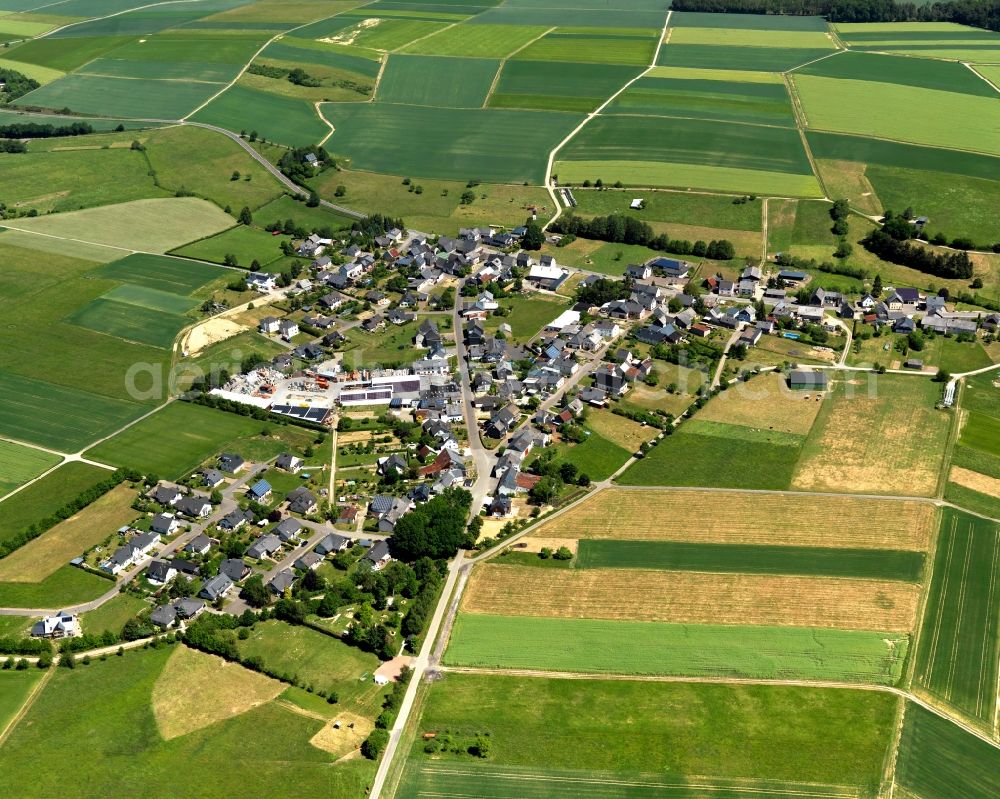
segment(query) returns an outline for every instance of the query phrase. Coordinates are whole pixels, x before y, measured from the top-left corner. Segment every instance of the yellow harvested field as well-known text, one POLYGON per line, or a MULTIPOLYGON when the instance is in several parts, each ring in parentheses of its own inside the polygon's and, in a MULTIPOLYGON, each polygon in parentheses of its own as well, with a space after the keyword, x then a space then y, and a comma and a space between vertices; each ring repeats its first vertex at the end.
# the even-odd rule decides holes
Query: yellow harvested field
POLYGON ((836 386, 824 405, 802 452, 791 487, 804 490, 916 496, 933 496, 937 488, 952 416, 935 409, 940 389, 935 383, 915 381, 908 376, 880 376, 867 385, 861 379, 836 386))
POLYGON ((702 624, 742 624, 878 630, 889 632, 908 632, 914 627, 921 586, 895 581, 616 569, 540 569, 530 566, 497 565, 486 563, 474 569, 461 603, 465 612, 520 616, 634 620, 702 624))
POLYGON ((339 713, 334 721, 328 723, 309 741, 313 746, 340 758, 358 750, 361 744, 375 728, 372 720, 349 712, 339 713), (339 722, 339 729, 333 725, 339 722))
POLYGON ((63 521, 0 561, 0 582, 40 582, 71 560, 115 533, 119 528, 135 520, 140 514, 130 507, 137 493, 125 485, 121 484, 73 516, 63 521))
POLYGON ((748 427, 799 434, 806 434, 810 431, 821 406, 810 393, 790 391, 782 374, 771 372, 756 377, 745 383, 738 383, 716 397, 713 402, 708 403, 695 415, 697 419, 743 425, 748 427))
POLYGON ((714 492, 688 490, 608 488, 597 492, 567 512, 542 524, 530 537, 554 538, 686 541, 704 543, 750 544, 886 549, 926 551, 936 523, 936 509, 931 502, 882 500, 850 497, 798 496, 791 494, 762 495, 744 492, 714 492))
POLYGON ((1000 497, 1000 479, 999 479, 957 466, 952 466, 950 473, 950 481, 969 489, 994 497, 1000 497))
POLYGON ((209 655, 182 645, 177 645, 156 681, 152 693, 152 708, 159 729, 164 738, 169 740, 243 713, 274 699, 286 689, 283 683, 213 655, 209 655))
POLYGON ((552 538, 529 536, 521 539, 518 543, 525 545, 514 551, 521 551, 535 553, 539 552, 546 547, 553 550, 557 550, 562 547, 568 548, 574 555, 578 553, 579 545, 579 540, 570 538, 552 538))
POLYGON ((590 412, 587 421, 587 425, 604 438, 632 452, 638 449, 642 443, 652 440, 660 432, 655 427, 645 426, 628 418, 616 415, 608 411, 590 412))

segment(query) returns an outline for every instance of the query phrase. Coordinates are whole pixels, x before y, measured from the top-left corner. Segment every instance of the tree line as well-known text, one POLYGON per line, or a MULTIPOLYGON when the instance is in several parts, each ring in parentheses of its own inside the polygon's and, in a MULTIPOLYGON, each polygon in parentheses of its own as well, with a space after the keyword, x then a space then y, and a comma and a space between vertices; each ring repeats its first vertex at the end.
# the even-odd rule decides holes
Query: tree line
POLYGON ((466 489, 450 488, 437 497, 403 515, 396 524, 389 542, 392 555, 400 560, 412 562, 426 556, 434 559, 451 558, 461 547, 472 546, 466 524, 473 497, 466 489))
POLYGON ((686 240, 671 239, 666 233, 656 234, 648 223, 626 214, 615 214, 584 219, 573 214, 566 214, 551 224, 550 230, 559 234, 609 242, 645 246, 655 250, 685 255, 693 255, 718 260, 729 260, 735 256, 733 244, 727 240, 699 241, 693 243, 686 240))
POLYGON ((924 4, 891 0, 674 0, 672 10, 695 12, 795 15, 821 16, 832 22, 949 22, 1000 31, 1000 0, 954 0, 924 4))
POLYGON ((873 231, 860 242, 865 248, 883 260, 909 267, 925 273, 948 279, 970 279, 973 274, 973 265, 966 251, 948 253, 935 253, 919 245, 912 244, 909 240, 913 234, 913 228, 909 221, 899 216, 887 215, 881 228, 873 231))
POLYGON ((16 123, 0 125, 0 138, 6 139, 45 138, 86 135, 95 132, 90 124, 83 122, 75 122, 65 125, 58 125, 35 123, 16 123))

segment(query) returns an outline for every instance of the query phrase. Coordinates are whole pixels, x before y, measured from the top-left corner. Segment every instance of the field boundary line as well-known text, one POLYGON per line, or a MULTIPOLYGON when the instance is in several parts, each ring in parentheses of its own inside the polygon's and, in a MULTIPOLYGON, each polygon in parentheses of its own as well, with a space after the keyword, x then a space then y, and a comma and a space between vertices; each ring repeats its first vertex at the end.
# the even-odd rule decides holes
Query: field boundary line
POLYGON ((380 83, 386 67, 389 58, 389 54, 383 54, 380 60, 380 65, 379 70, 376 76, 372 94, 367 102, 372 103, 376 101, 380 83))
MULTIPOLYGON (((256 51, 252 55, 247 62, 243 65, 234 78, 221 89, 185 115, 180 117, 179 121, 185 122, 212 102, 237 83, 241 77, 245 74, 249 67, 266 48, 279 39, 298 30, 337 16, 342 12, 337 13, 318 18, 298 25, 280 32, 270 38, 256 51)), ((349 10, 355 10, 371 4, 374 0, 369 1, 349 10)), ((198 0, 174 0, 178 2, 195 2, 198 0)))
POLYGON ((996 91, 1000 94, 1000 87, 995 83, 977 70, 975 68, 971 63, 965 62, 961 62, 974 74, 988 84, 996 91))
POLYGON ((134 76, 128 76, 110 75, 102 73, 91 73, 77 72, 76 74, 82 77, 98 77, 118 80, 147 81, 152 81, 168 83, 189 83, 211 85, 223 85, 224 81, 210 81, 201 79, 189 78, 149 78, 134 76))
POLYGON ((848 48, 836 49, 826 54, 801 64, 799 64, 781 73, 782 75, 789 74, 805 67, 826 59, 830 58, 844 52, 848 52, 848 48))
POLYGON ((892 789, 895 779, 895 772, 898 758, 899 744, 901 739, 906 709, 906 700, 899 703, 890 744, 886 752, 883 768, 882 778, 879 792, 879 796, 891 796, 892 789))
POLYGON ((500 60, 495 74, 482 103, 481 108, 486 109, 498 83, 503 70, 507 62, 507 58, 505 57, 500 60))
POLYGON ((829 194, 806 137, 806 129, 808 125, 808 120, 793 80, 788 74, 782 73, 782 78, 791 100, 797 131, 799 135, 803 149, 811 169, 823 194, 823 199, 830 201, 829 194))
MULTIPOLYGON (((0 497, 0 503, 4 502, 30 486, 48 476, 67 462, 65 456, 61 456, 61 460, 52 467, 28 481, 17 487, 0 497)), ((21 444, 21 442, 14 442, 4 438, 0 440, 8 441, 8 443, 14 443, 21 444)))
POLYGON ((673 114, 658 114, 626 113, 617 112, 607 116, 631 118, 658 119, 677 119, 682 120, 716 122, 721 124, 747 126, 784 130, 794 130, 798 125, 779 125, 771 123, 757 122, 751 122, 740 120, 729 120, 712 117, 685 116, 673 114))
MULTIPOLYGON (((186 3, 197 3, 201 0, 164 0, 161 2, 156 2, 127 9, 102 16, 82 20, 75 22, 69 23, 60 27, 47 31, 40 36, 30 38, 47 38, 58 32, 72 27, 115 17, 159 6, 186 3)), ((52 5, 62 4, 60 3, 53 3, 52 5)))
POLYGON ((657 43, 651 62, 646 68, 627 82, 592 112, 586 115, 582 121, 561 141, 549 152, 544 178, 544 183, 552 198, 555 206, 555 215, 543 226, 543 230, 553 223, 561 215, 562 210, 553 186, 551 176, 556 154, 584 128, 592 119, 596 117, 610 104, 641 78, 648 74, 657 64, 661 48, 669 26, 672 10, 668 10, 657 43))
POLYGON ((4 744, 11 733, 18 724, 27 714, 43 689, 51 678, 55 671, 54 664, 53 667, 48 668, 43 676, 33 688, 17 712, 0 733, 0 747, 4 744))
MULTIPOLYGON (((402 53, 403 48, 407 48, 417 43, 425 40, 433 36, 446 31, 468 20, 463 20, 453 22, 438 30, 426 34, 405 43, 391 50, 383 50, 386 54, 402 53)), ((416 54, 410 53, 410 55, 422 55, 418 53, 416 54)), ((370 48, 377 50, 380 48, 370 48)), ((426 20, 429 22, 433 20, 426 20)))
POLYGON ((620 681, 707 684, 754 685, 782 687, 824 688, 888 693, 909 701, 950 722, 994 748, 1000 750, 1000 741, 993 740, 989 735, 960 718, 954 717, 944 710, 907 690, 894 686, 869 683, 855 683, 832 680, 810 680, 662 675, 630 675, 606 673, 572 672, 528 669, 501 669, 480 667, 442 666, 438 670, 443 672, 475 674, 498 676, 511 676, 588 681, 620 681))
POLYGON ((543 32, 517 48, 503 58, 504 62, 513 58, 528 47, 541 39, 557 30, 559 26, 553 26, 543 32))

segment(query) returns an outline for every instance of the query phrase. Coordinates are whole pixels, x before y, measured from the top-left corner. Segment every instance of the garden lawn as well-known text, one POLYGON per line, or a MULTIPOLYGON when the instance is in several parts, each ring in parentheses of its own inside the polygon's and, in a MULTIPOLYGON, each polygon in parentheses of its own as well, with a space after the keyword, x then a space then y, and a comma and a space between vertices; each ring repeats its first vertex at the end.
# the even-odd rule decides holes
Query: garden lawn
POLYGON ((990 154, 1000 156, 1000 141, 995 133, 1000 125, 1000 111, 994 98, 895 84, 821 77, 809 75, 795 75, 794 80, 810 128, 879 137, 901 141, 990 154), (915 107, 932 108, 936 111, 932 117, 914 116, 907 111, 915 107), (959 126, 951 124, 951 120, 958 117, 965 119, 967 123, 959 126))
MULTIPOLYGON (((564 679, 452 674, 432 683, 419 728, 447 730, 460 735, 489 730, 492 739, 491 764, 681 775, 702 775, 857 784, 877 781, 896 709, 894 697, 870 692, 779 686, 739 686, 598 680, 584 682, 564 679)), ((467 754, 438 753, 445 762, 468 762, 467 754)))
POLYGON ((783 490, 789 488, 804 436, 760 430, 717 422, 693 421, 684 422, 677 432, 662 440, 618 478, 618 482, 627 485, 657 485, 708 486, 783 490))
POLYGON ((94 610, 86 612, 80 616, 81 626, 85 633, 99 635, 105 632, 120 634, 125 623, 142 611, 150 608, 150 604, 139 597, 126 593, 121 593, 94 610))
POLYGON ((864 631, 762 626, 690 625, 637 621, 494 616, 485 614, 460 613, 444 658, 447 664, 479 667, 641 675, 704 676, 763 679, 806 679, 885 684, 895 684, 901 676, 909 641, 906 635, 864 631))
POLYGON ((0 498, 14 489, 35 478, 60 462, 60 456, 6 441, 0 440, 0 463, 3 463, 3 469, 0 475, 0 498))
POLYGON ((322 105, 323 114, 337 129, 325 146, 330 151, 349 160, 351 168, 419 177, 463 180, 474 179, 490 182, 543 182, 547 154, 579 121, 579 115, 539 111, 528 112, 497 109, 439 109, 390 104, 339 103, 322 105), (518 147, 512 150, 507 145, 516 139, 518 147), (408 131, 404 140, 399 137, 399 130, 408 131), (503 158, 495 157, 498 152, 506 153, 503 158))
POLYGON ((489 316, 484 323, 484 329, 493 331, 503 324, 510 325, 514 340, 526 342, 535 337, 543 327, 558 317, 567 307, 565 303, 545 295, 538 294, 526 296, 518 296, 498 301, 502 309, 509 309, 510 313, 504 316, 489 316))
MULTIPOLYGON (((238 445, 241 440, 255 437, 263 429, 274 429, 275 425, 191 403, 177 401, 170 404, 153 415, 88 451, 86 456, 95 460, 136 469, 145 474, 151 474, 175 481, 213 455, 238 445)), ((281 441, 274 440, 275 454, 280 453, 281 441)))

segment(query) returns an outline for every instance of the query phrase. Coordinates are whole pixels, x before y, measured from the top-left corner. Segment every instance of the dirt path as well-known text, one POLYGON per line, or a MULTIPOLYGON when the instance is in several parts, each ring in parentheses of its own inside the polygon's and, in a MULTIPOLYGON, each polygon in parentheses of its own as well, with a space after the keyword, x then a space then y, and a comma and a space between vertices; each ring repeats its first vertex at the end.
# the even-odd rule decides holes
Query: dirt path
POLYGON ((32 690, 21 707, 0 733, 0 748, 4 744, 12 731, 28 712, 47 683, 51 678, 54 673, 54 668, 49 668, 32 690))

